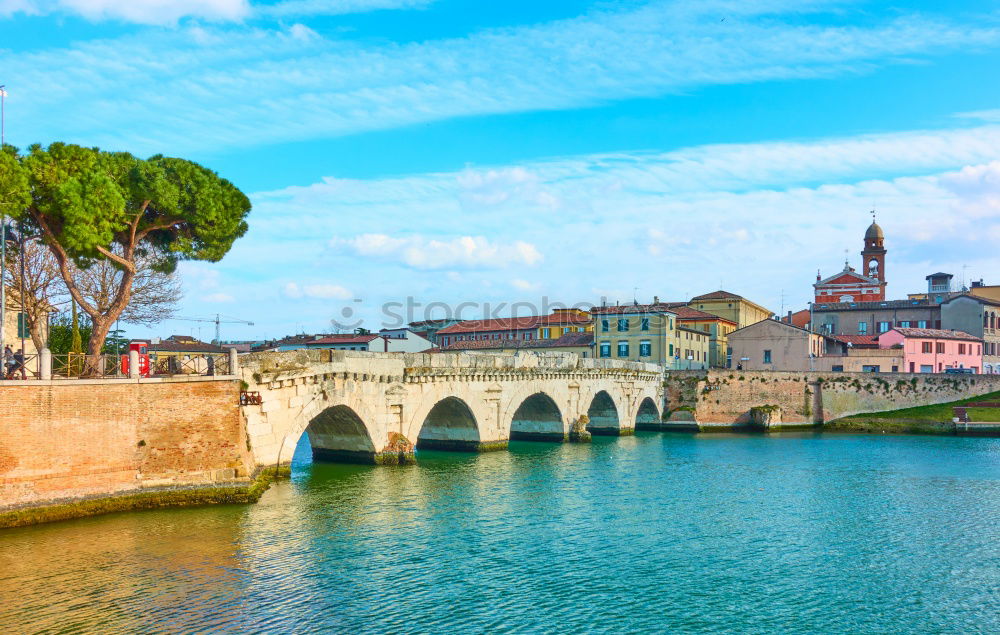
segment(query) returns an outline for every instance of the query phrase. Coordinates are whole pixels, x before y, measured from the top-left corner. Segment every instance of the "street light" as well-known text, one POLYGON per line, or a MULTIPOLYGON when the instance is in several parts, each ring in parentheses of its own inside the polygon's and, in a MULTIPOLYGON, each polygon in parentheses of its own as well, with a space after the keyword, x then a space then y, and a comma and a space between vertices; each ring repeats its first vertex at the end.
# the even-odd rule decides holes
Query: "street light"
MULTIPOLYGON (((6 324, 6 289, 5 285, 6 265, 6 242, 7 238, 6 223, 6 212, 5 207, 0 211, 0 234, 3 234, 0 238, 0 355, 2 355, 5 343, 4 328, 6 324)), ((2 152, 5 142, 5 99, 7 95, 4 85, 0 85, 0 152, 2 152)))

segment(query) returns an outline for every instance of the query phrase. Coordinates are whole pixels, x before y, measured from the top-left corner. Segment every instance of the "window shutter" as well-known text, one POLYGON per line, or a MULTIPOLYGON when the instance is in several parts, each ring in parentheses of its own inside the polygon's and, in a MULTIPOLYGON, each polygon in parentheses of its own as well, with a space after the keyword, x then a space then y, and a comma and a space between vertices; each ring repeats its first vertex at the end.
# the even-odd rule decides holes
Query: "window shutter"
POLYGON ((18 312, 17 331, 17 338, 26 338, 30 337, 30 332, 27 325, 26 316, 23 312, 18 312))

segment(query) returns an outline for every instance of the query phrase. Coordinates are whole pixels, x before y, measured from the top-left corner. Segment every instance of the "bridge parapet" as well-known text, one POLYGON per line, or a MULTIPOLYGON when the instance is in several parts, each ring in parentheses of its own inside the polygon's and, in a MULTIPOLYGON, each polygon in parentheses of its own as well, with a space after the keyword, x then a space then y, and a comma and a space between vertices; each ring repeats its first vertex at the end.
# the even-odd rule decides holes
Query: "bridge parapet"
POLYGON ((638 421, 657 420, 662 404, 662 370, 658 365, 581 357, 564 353, 535 354, 531 352, 506 355, 483 353, 379 353, 350 351, 308 350, 244 355, 239 368, 248 389, 260 392, 261 402, 242 406, 254 453, 261 466, 288 462, 301 435, 307 431, 316 456, 335 459, 393 462, 412 459, 413 445, 451 449, 493 449, 505 446, 513 432, 519 438, 568 439, 574 426, 587 425, 596 434, 631 434, 638 421))

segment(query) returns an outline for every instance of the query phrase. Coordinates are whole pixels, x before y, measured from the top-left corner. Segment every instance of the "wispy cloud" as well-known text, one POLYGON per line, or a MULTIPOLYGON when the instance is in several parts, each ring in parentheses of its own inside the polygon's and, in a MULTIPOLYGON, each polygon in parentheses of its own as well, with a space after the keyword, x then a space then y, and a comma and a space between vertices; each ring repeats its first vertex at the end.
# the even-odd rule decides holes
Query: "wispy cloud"
POLYGON ((564 302, 591 299, 593 288, 612 289, 638 286, 640 295, 683 298, 722 284, 779 309, 782 288, 789 306, 804 304, 817 268, 827 272, 842 266, 845 247, 856 260, 872 203, 888 233, 892 272, 890 291, 898 296, 917 289, 928 269, 971 268, 970 273, 1000 271, 1000 257, 984 246, 1000 232, 1000 166, 996 161, 1000 126, 982 126, 972 129, 908 132, 812 141, 701 146, 672 152, 580 156, 508 166, 369 180, 328 179, 316 184, 254 195, 260 237, 282 236, 288 243, 280 248, 283 253, 301 252, 318 235, 338 235, 316 269, 351 270, 358 279, 379 279, 377 294, 388 299, 412 294, 447 301, 517 297, 538 288, 558 288, 564 302), (459 224, 476 239, 437 238, 365 233, 373 217, 383 226, 409 227, 415 217, 433 224, 459 224), (560 209, 550 210, 525 192, 546 192, 562 202, 560 209), (532 245, 531 258, 510 256, 516 242, 532 245), (462 270, 453 282, 435 270, 462 270), (489 196, 469 197, 489 183, 489 196))
MULTIPOLYGON (((147 153, 168 150, 179 153, 345 135, 461 116, 581 107, 618 99, 661 95, 701 86, 856 73, 903 58, 998 44, 1000 31, 992 25, 913 16, 871 20, 866 26, 840 26, 801 17, 802 3, 774 0, 763 4, 658 2, 626 10, 597 10, 581 17, 531 26, 479 31, 465 37, 406 44, 371 44, 323 38, 294 26, 278 29, 202 27, 144 33, 112 40, 83 42, 66 49, 20 54, 0 54, 0 64, 19 108, 11 109, 19 138, 44 141, 58 137, 147 153), (736 10, 732 18, 720 23, 719 10, 736 10)), ((811 3, 808 10, 820 9, 824 3, 811 3)))
POLYGON ((283 287, 283 292, 286 297, 293 299, 307 298, 324 300, 337 299, 343 300, 352 298, 353 294, 349 290, 342 286, 333 284, 310 284, 300 285, 294 282, 289 282, 283 287))
POLYGON ((365 234, 349 239, 334 239, 330 245, 334 249, 345 248, 360 256, 378 258, 398 262, 417 269, 484 268, 499 268, 513 266, 533 266, 543 259, 535 245, 518 240, 508 243, 492 242, 481 236, 463 236, 443 240, 412 236, 399 237, 382 234, 365 234))
POLYGON ((436 0, 286 0, 268 4, 261 3, 255 6, 255 15, 263 17, 284 18, 299 18, 309 16, 329 16, 368 12, 382 10, 423 9, 433 4, 436 0))
POLYGON ((180 18, 191 17, 214 21, 231 21, 240 20, 251 14, 248 0, 0 0, 0 17, 21 13, 29 15, 45 15, 55 13, 75 14, 92 21, 115 20, 151 25, 167 25, 176 23, 180 18))

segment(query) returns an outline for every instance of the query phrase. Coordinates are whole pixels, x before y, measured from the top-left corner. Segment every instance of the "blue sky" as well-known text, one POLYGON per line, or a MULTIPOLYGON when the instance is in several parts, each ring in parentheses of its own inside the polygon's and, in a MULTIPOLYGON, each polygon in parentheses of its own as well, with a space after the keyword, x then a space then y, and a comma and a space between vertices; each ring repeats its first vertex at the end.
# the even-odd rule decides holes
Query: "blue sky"
MULTIPOLYGON (((383 304, 413 297, 419 303, 588 302, 659 298, 675 300, 724 287, 774 309, 805 307, 817 269, 828 275, 842 266, 845 248, 855 265, 873 204, 887 234, 889 291, 895 297, 923 288, 925 274, 942 270, 1000 285, 1000 11, 994 2, 882 2, 855 0, 551 1, 363 0, 0 0, 0 83, 8 84, 7 136, 15 145, 62 140, 147 155, 162 153, 201 161, 241 187, 254 201, 250 232, 221 263, 185 263, 181 269, 185 290, 180 316, 223 314, 255 321, 255 327, 226 325, 223 338, 272 337, 299 331, 329 331, 331 319, 380 327, 383 304)), ((129 328, 133 335, 199 334, 197 322, 172 322, 151 329, 129 328)))

